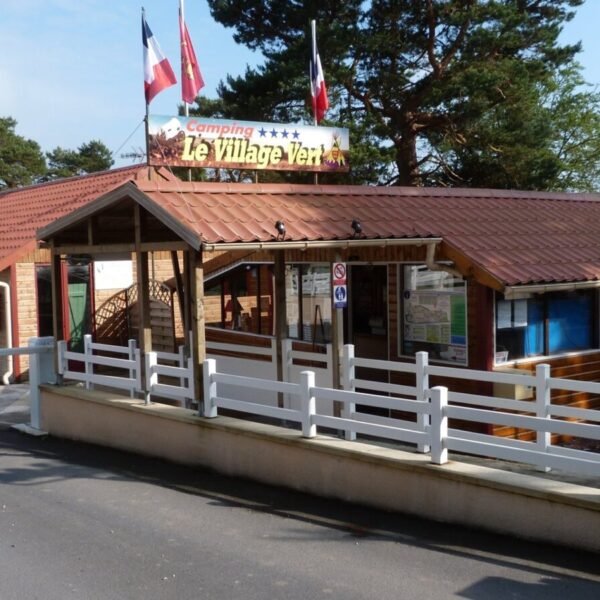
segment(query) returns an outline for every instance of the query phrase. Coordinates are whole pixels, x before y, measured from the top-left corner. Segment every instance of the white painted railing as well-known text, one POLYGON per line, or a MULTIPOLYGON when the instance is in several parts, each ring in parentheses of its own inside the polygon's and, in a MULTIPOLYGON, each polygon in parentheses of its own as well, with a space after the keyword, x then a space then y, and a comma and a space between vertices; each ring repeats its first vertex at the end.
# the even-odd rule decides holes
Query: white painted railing
POLYGON ((193 365, 193 358, 185 359, 184 348, 180 346, 179 353, 153 352, 146 353, 146 391, 145 398, 146 404, 150 403, 152 395, 178 400, 183 406, 188 407, 195 398, 195 389, 193 365), (160 377, 178 380, 178 385, 161 381, 160 377), (170 361, 170 365, 164 363, 170 361))
POLYGON ((117 346, 92 342, 92 335, 84 335, 84 352, 76 352, 68 350, 67 341, 58 341, 58 372, 63 378, 83 382, 86 389, 92 389, 96 385, 100 385, 129 391, 132 398, 136 392, 142 391, 142 383, 140 351, 136 346, 136 340, 130 340, 127 347, 117 346), (126 372, 123 376, 116 375, 100 374, 95 371, 95 366, 101 366, 126 372), (85 370, 79 371, 69 368, 69 361, 77 361, 83 364, 85 370), (106 356, 106 354, 126 355, 126 359, 113 356, 106 356), (102 351, 102 355, 95 354, 102 351))
POLYGON ((30 428, 40 431, 41 426, 40 394, 39 387, 40 384, 56 382, 56 375, 54 367, 54 353, 55 341, 53 337, 33 337, 28 340, 28 347, 4 348, 0 349, 0 356, 14 356, 29 355, 30 411, 30 428))
POLYGON ((447 401, 447 392, 445 388, 434 388, 428 391, 431 401, 421 402, 413 400, 397 398, 385 398, 375 395, 315 386, 315 374, 311 371, 302 371, 299 383, 290 383, 254 378, 233 376, 217 372, 214 359, 207 359, 204 364, 204 398, 203 417, 212 418, 218 417, 218 407, 245 413, 259 415, 301 424, 302 435, 309 438, 316 437, 318 426, 339 430, 348 430, 370 436, 417 444, 426 442, 432 446, 432 461, 440 465, 447 460, 447 450, 444 444, 447 427, 447 417, 443 415, 447 401), (317 413, 317 403, 318 399, 347 403, 360 403, 372 406, 382 406, 417 414, 436 412, 436 416, 426 431, 418 431, 412 423, 395 420, 395 426, 358 420, 363 413, 354 413, 353 418, 337 417, 317 413), (299 407, 295 409, 273 407, 222 396, 219 391, 219 385, 224 383, 230 386, 249 387, 268 390, 297 397, 299 401, 299 407))
MULTIPOLYGON (((333 387, 333 353, 331 344, 325 345, 325 353, 297 350, 293 349, 293 340, 286 339, 282 341, 282 358, 284 366, 283 370, 285 381, 295 383, 299 382, 303 371, 309 370, 315 373, 316 384, 322 387, 333 387), (305 365, 310 362, 310 366, 305 365)), ((319 400, 318 413, 333 415, 333 403, 325 399, 319 400)), ((299 398, 285 394, 284 399, 284 407, 295 409, 299 408, 299 398)))
MULTIPOLYGON (((600 383, 552 378, 549 365, 538 365, 535 375, 481 371, 428 364, 427 353, 418 353, 414 364, 354 357, 352 346, 345 346, 342 362, 343 390, 334 389, 331 378, 319 382, 312 367, 305 368, 293 361, 322 362, 321 373, 332 373, 331 349, 325 354, 293 351, 289 342, 283 345, 284 376, 297 381, 277 382, 275 374, 275 347, 273 341, 269 347, 257 348, 226 344, 212 344, 212 349, 252 353, 267 357, 267 376, 254 369, 254 359, 246 363, 240 373, 233 372, 229 357, 219 357, 205 376, 204 412, 208 416, 215 416, 219 407, 303 424, 303 432, 323 427, 344 432, 346 439, 353 440, 358 435, 377 437, 415 444, 420 452, 431 452, 434 461, 442 460, 448 450, 528 463, 543 469, 562 469, 600 476, 600 453, 552 445, 552 434, 600 441, 600 411, 552 404, 551 391, 556 389, 600 395, 600 383), (435 395, 429 383, 432 376, 455 380, 507 384, 531 389, 533 400, 527 401, 454 391, 440 392, 440 408, 435 410, 431 398, 435 395), (533 432, 536 439, 528 441, 448 428, 448 418, 481 424, 505 426, 533 432), (414 376, 414 386, 388 383, 389 373, 404 373, 414 376), (382 376, 376 381, 356 378, 356 368, 381 370, 382 376), (364 412, 360 407, 375 407, 388 413, 375 415, 364 412), (270 400, 281 394, 288 399, 283 408, 270 400), (336 401, 342 408, 341 416, 334 416, 332 409, 336 401), (408 413, 407 418, 399 419, 398 413, 408 413)), ((81 381, 89 388, 96 384, 129 390, 131 394, 142 389, 139 351, 133 342, 126 348, 91 343, 91 336, 86 336, 84 354, 67 351, 65 342, 59 342, 59 373, 65 377, 81 381), (99 374, 94 371, 95 364, 122 369, 129 374, 125 377, 99 374), (84 363, 84 372, 68 370, 69 359, 84 363), (126 359, 98 356, 95 352, 128 354, 126 359)), ((187 406, 195 397, 192 363, 180 354, 148 353, 146 360, 146 402, 154 395, 177 399, 187 406), (164 377, 176 379, 174 384, 164 382, 164 377)))
MULTIPOLYGON (((268 336, 249 335, 241 331, 234 334, 238 339, 251 341, 262 338, 267 345, 264 346, 207 341, 207 357, 218 361, 220 372, 243 377, 247 376, 271 380, 277 380, 277 362, 276 339, 268 336)), ((277 406, 277 394, 268 390, 263 391, 251 387, 243 388, 236 387, 228 390, 228 384, 224 384, 224 394, 229 395, 235 394, 238 399, 254 403, 277 406)))
POLYGON ((551 433, 600 441, 600 411, 587 409, 552 405, 550 391, 556 389, 586 392, 600 395, 600 383, 585 382, 550 378, 548 365, 538 365, 536 375, 485 372, 428 365, 426 353, 420 353, 415 364, 353 358, 353 347, 346 347, 344 357, 344 390, 315 386, 313 373, 305 370, 300 384, 282 383, 253 378, 234 378, 217 372, 215 362, 205 362, 205 416, 214 417, 220 407, 303 423, 303 436, 312 437, 319 426, 344 431, 347 439, 355 439, 357 434, 415 444, 422 451, 431 452, 433 462, 440 464, 446 461, 448 450, 531 464, 543 469, 558 469, 596 476, 600 475, 600 454, 588 451, 565 448, 551 444, 551 433), (498 382, 531 387, 535 393, 535 401, 525 401, 448 391, 444 388, 429 388, 429 375, 488 382, 498 382), (301 399, 296 409, 278 409, 245 402, 223 395, 217 385, 223 383, 236 386, 246 386, 289 394, 301 399), (497 424, 535 432, 536 441, 526 441, 448 428, 448 418, 484 424, 497 424), (354 372, 355 367, 366 367, 414 374, 417 379, 414 387, 355 379, 354 372), (415 415, 414 422, 388 416, 377 416, 356 410, 357 405, 387 409, 391 414, 401 412, 415 415), (341 418, 318 411, 319 401, 340 402, 343 407, 341 418), (356 392, 356 388, 374 388, 379 393, 356 392), (410 397, 398 397, 399 393, 410 397))

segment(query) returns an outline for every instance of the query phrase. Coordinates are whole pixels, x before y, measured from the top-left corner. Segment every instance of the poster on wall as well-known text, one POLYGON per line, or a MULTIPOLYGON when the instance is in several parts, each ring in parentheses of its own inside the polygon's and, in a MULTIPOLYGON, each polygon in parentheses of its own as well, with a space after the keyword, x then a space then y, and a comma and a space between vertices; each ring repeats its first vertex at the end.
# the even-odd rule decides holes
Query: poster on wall
POLYGON ((347 172, 349 168, 349 129, 246 121, 237 121, 196 117, 150 115, 148 119, 148 163, 153 166, 172 166, 261 170, 280 170, 326 172, 347 172))
POLYGON ((466 321, 465 298, 463 293, 456 294, 433 292, 419 292, 405 291, 404 296, 404 340, 410 342, 423 342, 453 347, 453 356, 464 355, 464 348, 466 344, 466 321), (463 348, 460 352, 457 348, 463 348))

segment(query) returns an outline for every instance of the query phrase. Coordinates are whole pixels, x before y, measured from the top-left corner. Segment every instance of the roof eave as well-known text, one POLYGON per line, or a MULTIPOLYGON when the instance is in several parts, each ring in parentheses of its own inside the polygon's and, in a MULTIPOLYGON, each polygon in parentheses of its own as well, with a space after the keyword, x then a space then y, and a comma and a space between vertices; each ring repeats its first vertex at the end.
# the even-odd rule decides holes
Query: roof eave
POLYGON ((314 240, 293 240, 287 241, 283 240, 258 242, 230 242, 202 243, 203 250, 210 251, 221 251, 244 250, 252 251, 265 250, 301 250, 330 248, 334 249, 338 248, 377 247, 408 246, 420 246, 441 243, 442 238, 434 237, 420 238, 386 238, 352 239, 314 240))
POLYGON ((185 242, 197 251, 201 248, 201 241, 200 237, 187 228, 164 209, 158 205, 142 191, 138 188, 135 182, 129 181, 84 206, 38 230, 35 237, 39 240, 46 240, 52 238, 61 231, 82 221, 126 198, 130 198, 139 204, 174 232, 185 242))
POLYGON ((591 289, 600 288, 600 280, 588 280, 586 281, 562 282, 553 283, 523 284, 509 285, 504 288, 504 298, 508 300, 524 299, 536 294, 540 294, 549 292, 572 291, 583 289, 591 289))

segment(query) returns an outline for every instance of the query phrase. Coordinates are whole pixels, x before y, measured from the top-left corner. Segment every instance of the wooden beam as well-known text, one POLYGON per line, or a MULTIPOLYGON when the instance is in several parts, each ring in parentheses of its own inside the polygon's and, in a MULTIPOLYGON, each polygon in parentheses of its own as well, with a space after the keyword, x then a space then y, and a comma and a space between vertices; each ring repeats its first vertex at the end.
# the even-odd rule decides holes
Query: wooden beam
MULTIPOLYGON (((53 334, 56 342, 64 339, 63 312, 63 304, 64 300, 63 296, 62 279, 61 258, 60 254, 55 254, 53 251, 51 259, 51 282, 52 304, 53 330, 53 334)), ((55 372, 58 373, 58 352, 55 352, 55 372)))
POLYGON ((121 243, 117 244, 108 244, 94 245, 74 244, 52 246, 52 253, 60 255, 83 254, 91 254, 96 255, 118 253, 131 253, 136 251, 136 245, 133 243, 121 243))
POLYGON ((53 252, 60 254, 89 254, 96 255, 116 253, 133 252, 137 251, 138 247, 142 251, 146 252, 157 251, 180 251, 188 249, 189 245, 182 241, 172 241, 168 242, 150 242, 140 243, 139 246, 134 243, 120 243, 110 244, 110 243, 91 245, 81 244, 72 244, 58 245, 54 247, 53 252))
POLYGON ((185 295, 190 297, 191 323, 191 354, 193 358, 193 362, 195 389, 195 400, 198 404, 198 408, 201 408, 200 404, 203 399, 203 364, 206 357, 205 323, 204 304, 204 278, 203 271, 202 252, 190 249, 187 264, 190 284, 189 289, 189 294, 185 295))
POLYGON ((138 295, 139 327, 139 344, 142 355, 152 350, 152 337, 150 313, 149 282, 148 253, 141 250, 142 224, 142 220, 140 207, 136 204, 134 210, 135 236, 136 256, 138 295))
POLYGON ((88 243, 91 247, 94 243, 94 216, 90 216, 87 221, 87 229, 88 243))
POLYGON ((182 323, 185 323, 184 293, 183 279, 180 268, 178 256, 176 251, 171 251, 171 258, 175 280, 176 286, 176 290, 182 323))
MULTIPOLYGON (((275 325, 277 372, 277 377, 278 381, 283 381, 283 364, 284 360, 282 346, 283 340, 287 338, 287 324, 286 311, 287 307, 285 277, 285 250, 279 250, 275 252, 274 272, 275 282, 275 325)), ((283 394, 278 393, 278 406, 283 408, 284 404, 283 394)))
MULTIPOLYGON (((343 331, 344 308, 336 308, 333 295, 333 263, 330 266, 330 274, 331 288, 330 295, 332 319, 332 371, 333 387, 338 389, 341 388, 341 360, 344 342, 343 331)), ((340 417, 342 413, 342 402, 335 401, 333 404, 333 412, 335 417, 340 417)), ((334 262, 341 262, 341 254, 338 250, 335 255, 334 262)))

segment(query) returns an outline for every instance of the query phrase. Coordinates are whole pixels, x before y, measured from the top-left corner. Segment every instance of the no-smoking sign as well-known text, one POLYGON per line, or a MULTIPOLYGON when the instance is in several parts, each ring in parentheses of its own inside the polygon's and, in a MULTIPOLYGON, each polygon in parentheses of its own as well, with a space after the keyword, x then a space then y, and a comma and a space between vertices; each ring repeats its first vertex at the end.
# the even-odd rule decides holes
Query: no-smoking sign
POLYGON ((333 276, 333 285, 346 285, 347 276, 347 272, 346 263, 337 262, 333 264, 333 270, 332 268, 333 276))

